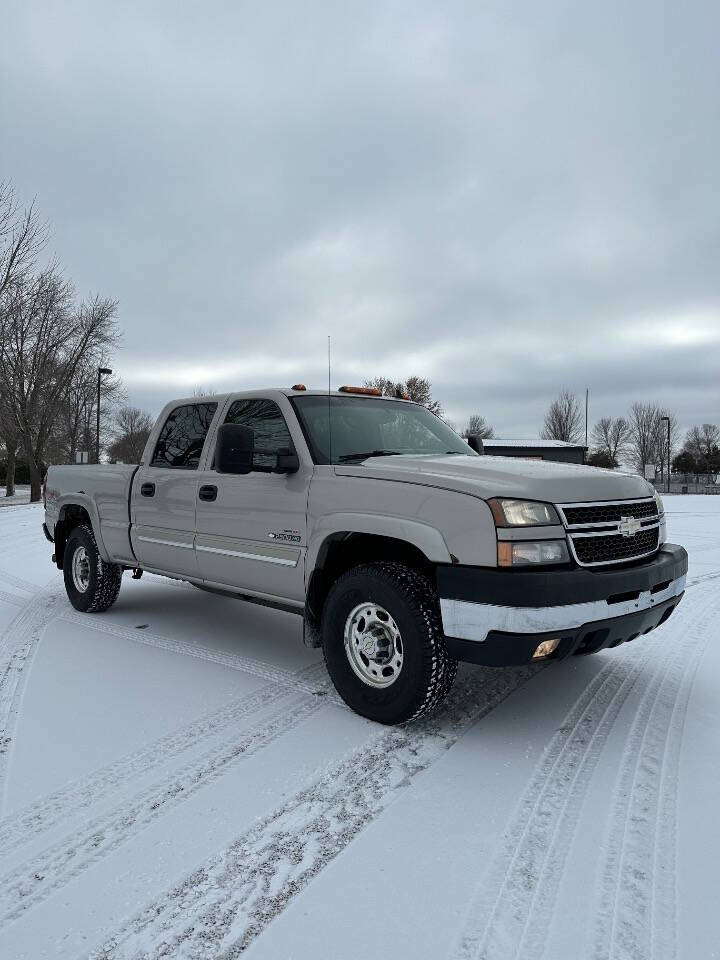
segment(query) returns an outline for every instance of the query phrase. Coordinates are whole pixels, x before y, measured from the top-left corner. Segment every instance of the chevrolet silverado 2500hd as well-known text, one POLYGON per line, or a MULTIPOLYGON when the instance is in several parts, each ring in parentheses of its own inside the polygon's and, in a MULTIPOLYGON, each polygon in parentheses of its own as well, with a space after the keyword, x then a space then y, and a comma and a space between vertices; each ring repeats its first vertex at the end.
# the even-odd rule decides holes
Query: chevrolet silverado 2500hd
POLYGON ((659 626, 670 616, 683 595, 687 565, 685 549, 666 542, 662 500, 642 477, 576 465, 481 456, 424 406, 347 387, 329 395, 298 387, 173 401, 162 411, 138 465, 55 466, 47 474, 45 534, 55 545, 54 561, 63 572, 68 597, 75 608, 90 613, 107 610, 118 597, 123 570, 149 571, 188 581, 204 589, 296 612, 304 617, 305 643, 323 648, 327 669, 342 699, 359 714, 390 725, 418 717, 440 704, 452 684, 458 660, 500 666, 592 653, 624 643, 659 626))

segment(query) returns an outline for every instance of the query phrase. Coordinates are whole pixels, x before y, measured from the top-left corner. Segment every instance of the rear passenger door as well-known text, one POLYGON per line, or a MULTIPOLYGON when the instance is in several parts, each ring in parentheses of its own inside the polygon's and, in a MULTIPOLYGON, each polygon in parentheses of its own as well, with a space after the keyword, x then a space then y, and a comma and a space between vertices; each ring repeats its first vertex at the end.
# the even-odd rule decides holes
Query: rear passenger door
POLYGON ((132 506, 132 543, 134 551, 142 566, 193 577, 199 577, 194 545, 195 521, 198 481, 198 467, 208 432, 218 406, 216 402, 197 402, 177 406, 170 411, 160 432, 149 464, 140 467, 133 481, 132 506))
MULTIPOLYGON (((221 474, 215 470, 213 456, 208 457, 209 468, 201 473, 196 514, 196 549, 201 577, 209 583, 225 585, 286 600, 302 601, 304 597, 304 563, 306 544, 306 515, 308 491, 312 469, 304 457, 300 457, 300 470, 291 474, 271 473, 276 458, 255 454, 254 460, 255 471, 245 475, 221 474), (205 500, 199 493, 213 490, 213 500, 205 500)), ((243 425, 253 430, 255 447, 259 449, 297 448, 280 407, 273 399, 260 397, 244 397, 231 403, 223 422, 243 425)))

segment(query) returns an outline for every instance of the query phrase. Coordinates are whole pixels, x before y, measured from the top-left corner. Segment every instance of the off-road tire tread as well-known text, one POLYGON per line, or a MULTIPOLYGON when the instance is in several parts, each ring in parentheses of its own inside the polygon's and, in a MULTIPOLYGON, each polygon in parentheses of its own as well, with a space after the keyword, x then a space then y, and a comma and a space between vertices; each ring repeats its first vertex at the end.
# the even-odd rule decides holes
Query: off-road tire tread
POLYGON ((331 591, 341 591, 345 582, 359 575, 375 577, 388 583, 400 593, 420 625, 424 641, 424 653, 429 666, 429 675, 424 698, 412 715, 401 722, 401 724, 413 722, 432 713, 443 703, 453 684, 457 670, 457 661, 448 654, 444 636, 437 593, 431 581, 420 571, 398 562, 384 561, 357 565, 338 578, 331 591))
POLYGON ((81 524, 74 528, 68 538, 68 543, 77 529, 81 531, 90 539, 92 550, 91 563, 95 566, 96 580, 96 586, 92 600, 84 612, 89 613, 99 613, 107 611, 116 602, 121 586, 123 570, 120 565, 105 562, 100 555, 92 528, 89 524, 81 524))

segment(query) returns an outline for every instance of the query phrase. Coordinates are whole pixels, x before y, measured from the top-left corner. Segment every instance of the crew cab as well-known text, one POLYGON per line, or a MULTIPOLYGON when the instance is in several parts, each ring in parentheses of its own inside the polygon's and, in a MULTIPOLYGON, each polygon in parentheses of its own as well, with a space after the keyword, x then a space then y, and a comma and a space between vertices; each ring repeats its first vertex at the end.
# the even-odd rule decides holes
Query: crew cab
POLYGON ((593 653, 628 642, 666 622, 683 596, 687 566, 686 550, 667 542, 662 499, 641 476, 576 465, 485 456, 422 405, 346 386, 331 394, 298 386, 175 400, 162 410, 138 465, 50 466, 46 480, 44 529, 74 608, 90 613, 104 612, 118 599, 123 571, 150 572, 184 580, 206 590, 294 612, 303 617, 305 643, 322 647, 329 675, 345 703, 362 715, 388 725, 412 720, 439 706, 452 685, 459 660, 499 667, 593 653))

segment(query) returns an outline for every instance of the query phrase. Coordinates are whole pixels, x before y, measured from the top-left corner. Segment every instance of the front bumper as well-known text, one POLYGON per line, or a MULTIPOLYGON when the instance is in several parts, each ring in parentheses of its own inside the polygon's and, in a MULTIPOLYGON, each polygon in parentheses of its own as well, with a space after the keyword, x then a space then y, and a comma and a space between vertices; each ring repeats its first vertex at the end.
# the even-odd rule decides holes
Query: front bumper
POLYGON ((539 643, 547 639, 561 639, 551 659, 561 659, 574 653, 590 653, 628 641, 659 626, 671 615, 683 595, 687 570, 687 552, 680 546, 666 543, 654 557, 644 563, 624 568, 596 570, 591 569, 520 571, 451 566, 438 567, 437 576, 443 626, 449 653, 457 659, 488 665, 515 665, 530 662, 539 643))

